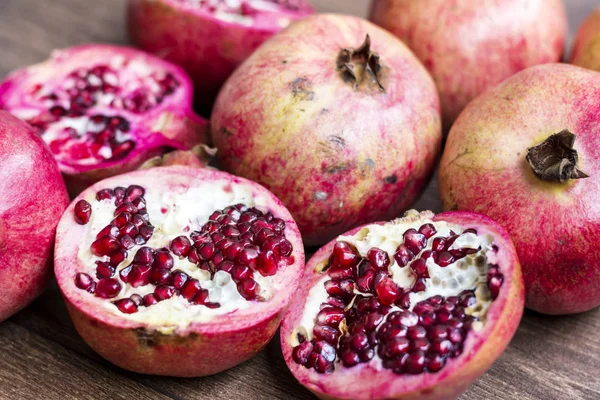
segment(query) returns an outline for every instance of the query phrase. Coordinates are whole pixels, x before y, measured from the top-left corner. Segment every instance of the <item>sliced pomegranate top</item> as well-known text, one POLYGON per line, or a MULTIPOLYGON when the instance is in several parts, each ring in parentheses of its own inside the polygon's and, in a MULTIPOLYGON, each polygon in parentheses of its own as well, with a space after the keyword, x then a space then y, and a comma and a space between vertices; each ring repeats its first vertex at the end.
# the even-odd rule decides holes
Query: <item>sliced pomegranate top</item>
POLYGON ((287 26, 292 20, 297 18, 302 15, 308 14, 314 12, 309 2, 305 0, 162 0, 196 12, 208 13, 216 18, 225 22, 251 26, 256 29, 275 29, 279 30, 287 26))
MULTIPOLYGON (((389 380, 402 375, 405 382, 397 384, 408 391, 423 384, 422 379, 439 380, 446 376, 445 369, 455 372, 454 366, 472 357, 498 322, 513 286, 515 267, 514 248, 505 233, 495 231, 496 224, 489 227, 486 216, 482 221, 443 214, 438 217, 429 212, 420 214, 413 211, 404 218, 387 223, 367 225, 352 231, 321 249, 308 264, 304 279, 307 283, 299 292, 290 312, 285 316, 282 331, 282 345, 297 378, 316 385, 317 380, 332 381, 331 386, 343 391, 349 383, 347 375, 358 374, 368 371, 383 371, 352 398, 385 398, 396 392, 379 393, 379 384, 389 387, 389 380)), ((520 304, 522 313, 522 282, 520 304)))
POLYGON ((185 126, 190 118, 192 124, 202 124, 202 120, 191 111, 192 89, 187 75, 174 65, 140 51, 123 47, 100 45, 90 45, 55 51, 49 60, 12 73, 0 86, 0 107, 28 122, 37 129, 50 148, 63 172, 78 172, 118 163, 124 159, 155 148, 165 146, 181 148, 201 139, 196 131, 185 126))
POLYGON ((83 311, 94 315, 103 314, 103 319, 141 323, 163 330, 184 329, 193 324, 228 322, 230 327, 232 319, 256 323, 256 314, 276 313, 286 301, 288 291, 294 290, 303 262, 303 250, 296 226, 288 212, 272 194, 257 184, 217 171, 176 166, 158 168, 126 174, 99 182, 77 198, 65 213, 58 229, 56 252, 56 272, 59 283, 72 302, 81 302, 83 311))

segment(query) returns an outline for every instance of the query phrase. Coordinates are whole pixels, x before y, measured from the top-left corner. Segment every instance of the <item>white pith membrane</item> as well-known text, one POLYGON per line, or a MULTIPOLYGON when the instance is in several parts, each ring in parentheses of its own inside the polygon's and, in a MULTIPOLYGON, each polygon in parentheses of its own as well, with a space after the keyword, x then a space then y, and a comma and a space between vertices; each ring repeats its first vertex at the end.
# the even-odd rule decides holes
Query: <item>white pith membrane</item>
POLYGON ((298 5, 294 7, 295 1, 289 1, 290 7, 275 0, 173 0, 183 7, 191 9, 200 9, 204 11, 209 12, 216 18, 224 22, 233 23, 249 27, 258 25, 273 26, 282 29, 288 26, 293 19, 288 14, 301 11, 304 2, 298 1, 298 5))
POLYGON ((48 61, 29 67, 14 74, 16 85, 8 90, 0 101, 8 111, 39 129, 43 139, 49 146, 58 163, 84 167, 125 157, 137 147, 132 132, 138 123, 147 123, 147 113, 163 105, 182 101, 187 95, 177 77, 163 65, 143 53, 129 50, 124 51, 114 49, 55 50, 48 61), (73 113, 68 112, 74 108, 73 94, 68 91, 85 90, 91 93, 91 101, 73 113), (92 139, 105 129, 113 132, 110 140, 99 140, 97 145, 92 145, 92 139), (127 142, 126 150, 121 153, 115 149, 127 142), (106 118, 97 122, 90 118, 101 115, 106 118), (142 100, 143 112, 135 108, 142 100), (111 118, 122 123, 109 125, 111 118), (166 92, 162 84, 171 87, 166 92), (57 112, 56 116, 51 115, 53 109, 57 112), (82 89, 83 81, 88 87, 82 89), (67 111, 61 113, 60 108, 67 111), (108 90, 100 89, 107 86, 108 90))
MULTIPOLYGON (((353 235, 337 237, 336 242, 349 243, 357 250, 360 257, 366 260, 368 251, 373 248, 381 249, 388 254, 390 261, 388 271, 393 281, 405 292, 409 292, 410 305, 408 309, 399 307, 396 303, 391 305, 383 320, 374 331, 378 332, 384 326, 390 313, 405 310, 412 311, 419 302, 426 301, 434 296, 441 296, 445 299, 471 290, 476 300, 474 304, 464 308, 464 313, 474 318, 470 329, 479 332, 485 327, 486 316, 493 301, 488 282, 488 271, 491 266, 487 260, 486 253, 494 251, 494 237, 489 234, 462 233, 466 230, 462 226, 441 221, 432 222, 433 214, 429 212, 421 213, 410 211, 402 218, 382 225, 376 224, 365 226, 353 235), (431 251, 434 238, 447 238, 453 234, 460 235, 448 249, 479 249, 475 253, 466 255, 444 267, 437 264, 433 257, 429 257, 426 262, 429 278, 425 279, 425 291, 410 292, 417 278, 410 265, 427 251, 431 251), (404 243, 403 234, 411 228, 417 230, 425 224, 433 224, 437 232, 427 239, 427 245, 404 267, 399 266, 393 257, 398 247, 404 243)), ((312 332, 318 323, 316 316, 331 297, 327 292, 325 283, 333 279, 328 275, 329 261, 325 259, 315 267, 315 272, 323 275, 308 292, 300 321, 293 330, 288 343, 295 348, 305 341, 319 341, 312 332)), ((340 359, 340 344, 349 327, 345 318, 336 327, 340 333, 334 344, 336 354, 334 368, 351 368, 355 366, 344 366, 340 359)), ((353 308, 357 301, 362 298, 377 297, 376 291, 369 293, 361 292, 355 284, 352 300, 346 302, 345 312, 353 308)), ((376 370, 383 369, 382 360, 375 350, 374 355, 370 360, 362 361, 357 365, 367 365, 376 370)), ((376 348, 380 343, 371 347, 376 348)))
MULTIPOLYGON (((168 247, 173 238, 199 230, 206 223, 213 212, 240 203, 266 212, 268 198, 255 195, 249 188, 239 185, 233 185, 231 191, 223 190, 224 183, 202 182, 199 186, 182 191, 160 192, 148 187, 144 196, 151 224, 155 227, 153 235, 146 244, 137 245, 129 250, 127 258, 117 266, 114 276, 121 284, 121 289, 118 295, 103 302, 104 311, 132 321, 140 322, 155 327, 160 332, 169 333, 178 328, 184 328, 194 322, 207 322, 219 316, 252 307, 254 301, 248 301, 240 295, 229 273, 217 270, 212 280, 209 272, 201 269, 186 258, 181 259, 173 254, 174 265, 171 271, 179 270, 199 281, 202 288, 208 290, 210 302, 219 302, 220 308, 209 308, 203 305, 190 303, 187 299, 177 294, 148 307, 140 306, 135 313, 127 314, 120 312, 113 302, 120 299, 125 299, 134 294, 143 295, 154 292, 156 286, 151 284, 134 287, 119 280, 119 271, 128 266, 139 248, 146 246, 154 248, 168 247)), ((86 273, 92 277, 96 277, 96 261, 108 261, 109 256, 99 257, 91 253, 90 247, 98 232, 108 225, 114 218, 115 205, 112 199, 97 201, 91 197, 92 213, 88 223, 84 225, 84 233, 78 253, 79 268, 78 273, 86 273)), ((260 286, 259 296, 266 301, 272 298, 277 287, 273 281, 273 276, 264 276, 255 270, 252 277, 260 286)))

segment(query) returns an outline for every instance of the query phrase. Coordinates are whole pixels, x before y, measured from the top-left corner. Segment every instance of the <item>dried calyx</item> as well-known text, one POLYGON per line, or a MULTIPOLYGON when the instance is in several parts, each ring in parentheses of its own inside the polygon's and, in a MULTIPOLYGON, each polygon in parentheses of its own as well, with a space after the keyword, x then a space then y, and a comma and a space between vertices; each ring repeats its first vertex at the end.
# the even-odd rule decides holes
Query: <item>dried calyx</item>
POLYGON ((371 39, 367 33, 364 43, 357 49, 346 48, 341 50, 337 59, 337 67, 345 81, 352 83, 355 89, 359 87, 366 79, 376 85, 381 91, 385 91, 385 89, 380 81, 380 74, 382 67, 380 63, 380 57, 371 50, 371 39))
POLYGON ((538 178, 545 181, 564 182, 573 179, 587 178, 589 176, 578 168, 578 164, 579 158, 578 153, 574 148, 574 143, 577 136, 567 130, 562 131, 552 135, 538 145, 528 148, 526 158, 531 168, 538 178))
POLYGON ((322 373, 331 373, 337 368, 350 368, 362 363, 375 363, 398 374, 416 374, 440 371, 450 359, 458 357, 471 330, 481 329, 486 322, 486 316, 491 304, 498 296, 504 279, 499 267, 488 262, 488 254, 498 250, 491 235, 479 235, 476 230, 440 221, 432 222, 432 214, 418 215, 412 220, 400 220, 385 224, 366 226, 352 236, 341 236, 337 241, 328 260, 317 267, 323 276, 310 291, 301 322, 292 333, 293 361, 322 373))

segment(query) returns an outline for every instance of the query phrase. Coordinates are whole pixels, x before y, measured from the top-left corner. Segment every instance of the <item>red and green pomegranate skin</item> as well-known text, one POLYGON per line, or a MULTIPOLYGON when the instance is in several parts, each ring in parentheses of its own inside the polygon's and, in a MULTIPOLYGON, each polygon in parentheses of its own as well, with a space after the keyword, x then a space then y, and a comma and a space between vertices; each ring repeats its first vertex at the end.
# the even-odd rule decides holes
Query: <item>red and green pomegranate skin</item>
POLYGON ((549 64, 530 68, 510 78, 469 105, 457 120, 450 133, 441 162, 439 176, 439 187, 444 209, 470 210, 485 213, 505 226, 515 243, 523 269, 527 298, 527 307, 546 314, 568 314, 586 311, 600 305, 600 253, 597 248, 600 241, 600 173, 598 169, 600 158, 600 74, 567 64, 549 64), (578 179, 565 178, 563 182, 541 179, 526 159, 528 149, 546 141, 550 136, 566 129, 576 136, 574 148, 578 155, 578 169, 589 176, 578 179))
POLYGON ((572 64, 597 71, 600 71, 600 7, 588 16, 579 29, 576 36, 572 52, 570 61, 572 64))
MULTIPOLYGON (((56 278, 75 328, 90 347, 104 358, 122 368, 139 373, 180 377, 195 377, 215 374, 247 360, 263 349, 274 335, 292 295, 297 288, 304 265, 304 254, 300 234, 290 214, 276 197, 256 183, 217 170, 177 165, 152 168, 123 174, 100 181, 80 194, 65 211, 57 230, 54 262, 56 278), (214 208, 200 208, 218 202, 217 197, 240 194, 242 201, 256 200, 255 206, 270 213, 284 223, 282 233, 291 245, 285 266, 280 266, 262 279, 270 279, 272 291, 269 297, 248 299, 247 307, 234 308, 208 318, 200 319, 201 313, 186 319, 186 323, 179 323, 181 314, 199 307, 205 312, 227 306, 228 297, 223 296, 219 303, 198 299, 202 289, 195 296, 186 285, 177 289, 174 276, 182 271, 184 264, 200 271, 200 265, 210 266, 206 254, 189 247, 190 241, 209 239, 208 231, 194 239, 198 231, 173 229, 173 220, 188 226, 216 226, 212 214, 209 222, 196 220, 197 210, 211 214, 214 208), (154 266, 149 280, 138 273, 137 283, 132 283, 132 279, 141 247, 128 248, 129 257, 115 267, 110 278, 100 278, 100 267, 93 273, 89 273, 89 260, 80 256, 90 251, 84 247, 85 238, 102 236, 93 230, 93 218, 100 218, 96 208, 82 220, 77 220, 78 205, 84 200, 96 207, 110 207, 111 197, 108 205, 98 200, 100 194, 117 187, 128 188, 125 197, 131 188, 143 188, 142 197, 146 199, 150 225, 154 224, 152 237, 143 245, 171 255, 171 278, 160 285, 154 282, 154 266), (188 237, 189 257, 177 256, 174 243, 182 237, 188 237), (152 241, 158 235, 179 236, 163 249, 156 248, 152 241), (102 282, 109 279, 119 283, 119 294, 109 294, 102 282), (157 214, 182 213, 169 223, 162 223, 157 214), (171 297, 159 297, 160 288, 172 290, 171 297), (191 202, 182 200, 193 190, 197 192, 191 202), (81 287, 81 275, 93 284, 81 287), (136 304, 131 301, 135 297, 126 290, 138 292, 136 304), (167 301, 182 300, 175 308, 167 301), (198 268, 190 264, 193 254, 198 268), (122 279, 129 267, 128 281, 122 279), (175 322, 165 324, 165 317, 175 322), (151 203, 158 198, 163 200, 159 203, 151 203), (169 308, 156 309, 162 305, 169 308)), ((221 258, 226 257, 221 266, 232 263, 224 248, 221 258)), ((188 271, 187 284, 199 281, 192 278, 193 272, 188 271)), ((217 264, 210 264, 214 276, 225 271, 214 272, 217 264)), ((112 211, 109 216, 103 220, 111 221, 112 211)), ((140 215, 133 215, 134 223, 140 215)))
POLYGON ((353 227, 369 221, 396 217, 420 195, 432 172, 441 144, 441 129, 438 95, 431 77, 407 47, 389 33, 362 19, 350 16, 324 14, 308 17, 294 24, 259 48, 228 80, 217 98, 211 122, 211 132, 221 166, 233 173, 259 182, 275 193, 289 209, 298 224, 306 246, 318 245, 353 227), (368 57, 371 71, 377 70, 378 82, 364 67, 368 57), (347 68, 354 68, 355 80, 347 68))
POLYGON ((567 31, 567 21, 563 0, 375 0, 372 4, 370 19, 397 36, 407 44, 424 64, 433 77, 439 88, 444 126, 447 131, 461 111, 469 102, 480 94, 521 70, 535 65, 559 61, 562 55, 567 31))
MULTIPOLYGON (((472 329, 466 335, 461 354, 448 360, 439 371, 404 372, 398 373, 382 365, 377 355, 372 359, 349 367, 340 361, 339 347, 332 370, 323 373, 299 364, 295 361, 294 348, 291 343, 298 326, 304 319, 305 305, 310 300, 309 293, 328 273, 320 271, 330 262, 335 245, 345 238, 338 238, 321 247, 307 263, 300 288, 282 322, 281 331, 281 342, 283 354, 287 364, 296 379, 320 399, 328 400, 349 399, 444 400, 456 399, 480 376, 486 371, 505 350, 517 329, 523 313, 525 297, 520 265, 511 239, 504 228, 488 217, 477 213, 458 211, 445 212, 435 215, 429 212, 413 213, 409 210, 404 217, 392 222, 404 223, 426 218, 431 220, 434 225, 443 222, 476 231, 478 235, 489 235, 493 237, 494 249, 487 259, 501 271, 503 279, 497 296, 491 303, 482 329, 476 331, 472 329)), ((353 236, 370 225, 384 225, 386 222, 377 222, 357 227, 345 233, 344 237, 353 236)), ((348 329, 343 320, 339 329, 348 329)), ((381 331, 385 320, 376 328, 381 331)), ((382 346, 380 341, 373 346, 382 346)), ((401 340, 407 335, 405 330, 401 340)))
POLYGON ((51 264, 55 230, 61 216, 69 201, 64 182, 51 154, 37 134, 25 123, 4 111, 0 111, 0 194, 3 198, 0 202, 0 322, 8 318, 31 302, 43 291, 51 276, 51 264))
POLYGON ((12 72, 0 84, 0 108, 10 112, 34 126, 48 145, 58 164, 72 197, 92 184, 104 178, 137 169, 146 159, 160 155, 168 149, 185 149, 207 141, 207 122, 192 111, 193 89, 189 77, 181 68, 152 55, 130 47, 95 44, 89 44, 53 51, 48 60, 12 72))
POLYGON ((219 89, 232 72, 265 41, 295 20, 314 12, 307 0, 252 0, 236 1, 214 0, 201 1, 193 0, 128 0, 128 28, 131 39, 137 45, 184 68, 190 75, 197 90, 197 102, 205 107, 214 101, 219 89))

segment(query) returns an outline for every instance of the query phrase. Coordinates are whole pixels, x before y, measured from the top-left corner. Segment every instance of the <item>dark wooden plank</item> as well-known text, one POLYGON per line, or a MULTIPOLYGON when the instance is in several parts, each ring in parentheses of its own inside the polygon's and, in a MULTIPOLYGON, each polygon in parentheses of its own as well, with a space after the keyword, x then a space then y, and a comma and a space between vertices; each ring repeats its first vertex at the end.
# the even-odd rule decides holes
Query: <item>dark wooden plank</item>
MULTIPOLYGON (((131 398, 216 399, 250 398, 255 399, 309 399, 313 397, 295 381, 283 362, 277 337, 255 358, 237 367, 216 376, 197 379, 183 379, 143 376, 118 369, 94 353, 77 334, 69 319, 57 289, 54 285, 35 303, 0 326, 0 399, 131 398)), ((597 333, 600 329, 600 309, 582 315, 556 318, 527 312, 510 347, 492 368, 463 395, 461 399, 600 399, 600 339, 597 333)), ((51 49, 89 42, 126 43, 122 0, 105 0, 101 2, 74 0, 56 0, 49 2, 30 0, 0 0, 0 77, 15 68, 45 59, 51 49)), ((313 0, 319 11, 350 13, 365 16, 369 0, 313 0)), ((567 0, 572 33, 589 11, 598 4, 596 0, 567 0)), ((415 207, 439 211, 440 207, 434 179, 415 207)))

